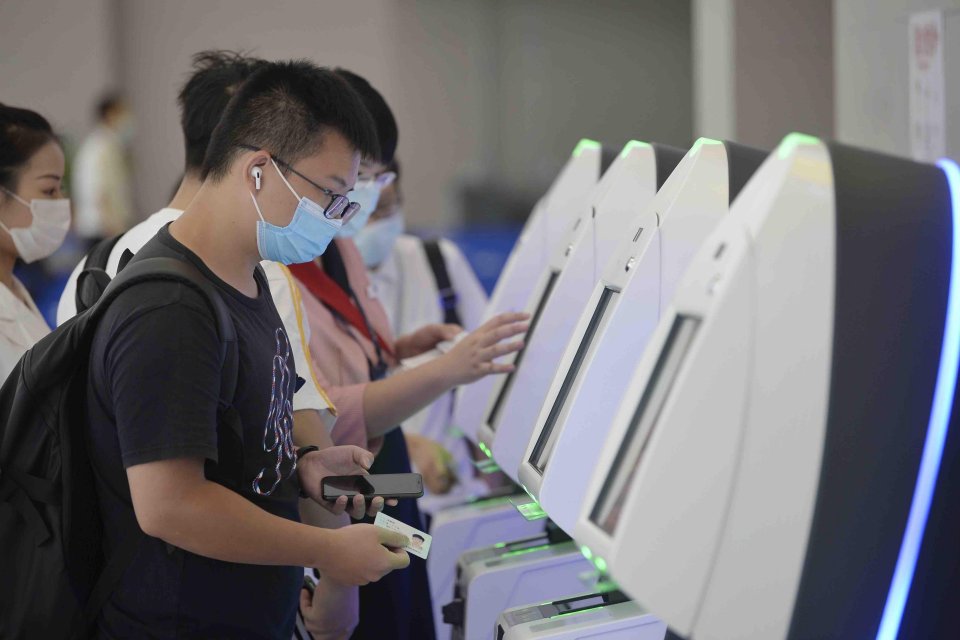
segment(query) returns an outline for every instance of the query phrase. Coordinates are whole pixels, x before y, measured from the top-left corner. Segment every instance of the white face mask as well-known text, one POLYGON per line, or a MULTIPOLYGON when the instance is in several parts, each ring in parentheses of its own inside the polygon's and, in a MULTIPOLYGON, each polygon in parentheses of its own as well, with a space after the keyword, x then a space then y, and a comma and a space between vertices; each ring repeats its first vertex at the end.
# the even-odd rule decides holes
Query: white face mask
POLYGON ((71 216, 70 201, 66 199, 32 199, 29 203, 8 190, 3 189, 13 198, 31 210, 32 222, 28 227, 9 228, 0 221, 0 227, 10 235, 21 259, 27 264, 50 256, 61 246, 70 228, 71 216))
POLYGON ((358 233, 354 239, 367 268, 373 268, 382 264, 390 254, 397 239, 405 231, 405 222, 402 211, 398 211, 389 217, 371 222, 358 233))
POLYGON ((341 237, 353 238, 366 226, 367 222, 376 209, 379 201, 381 191, 394 181, 396 174, 392 172, 385 172, 374 178, 358 181, 348 196, 350 201, 358 203, 360 207, 356 213, 341 229, 339 233, 341 237))

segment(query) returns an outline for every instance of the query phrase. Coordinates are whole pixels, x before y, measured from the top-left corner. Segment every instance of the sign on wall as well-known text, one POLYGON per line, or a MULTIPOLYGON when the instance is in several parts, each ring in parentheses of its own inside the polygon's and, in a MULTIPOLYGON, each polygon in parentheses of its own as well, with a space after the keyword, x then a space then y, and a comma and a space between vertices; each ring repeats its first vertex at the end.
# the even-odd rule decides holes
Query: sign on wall
POLYGON ((911 153, 916 160, 933 161, 946 155, 944 44, 943 14, 940 10, 911 14, 909 25, 909 103, 911 153))

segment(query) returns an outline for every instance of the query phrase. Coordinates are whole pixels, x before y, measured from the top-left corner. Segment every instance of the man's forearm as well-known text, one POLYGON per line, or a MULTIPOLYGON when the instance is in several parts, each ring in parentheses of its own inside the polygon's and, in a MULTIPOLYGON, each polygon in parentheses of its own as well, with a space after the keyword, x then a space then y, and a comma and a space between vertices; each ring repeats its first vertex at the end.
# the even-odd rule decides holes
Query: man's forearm
POLYGON ((140 522, 147 533, 177 547, 199 555, 228 562, 267 565, 317 566, 322 559, 328 531, 275 516, 260 508, 241 496, 215 483, 203 480, 180 492, 170 504, 154 514, 150 522, 140 522))
POLYGON ((429 405, 442 395, 452 389, 456 385, 446 376, 442 360, 438 358, 412 369, 404 370, 383 380, 372 382, 365 387, 363 398, 364 412, 368 438, 374 438, 380 436, 429 405))

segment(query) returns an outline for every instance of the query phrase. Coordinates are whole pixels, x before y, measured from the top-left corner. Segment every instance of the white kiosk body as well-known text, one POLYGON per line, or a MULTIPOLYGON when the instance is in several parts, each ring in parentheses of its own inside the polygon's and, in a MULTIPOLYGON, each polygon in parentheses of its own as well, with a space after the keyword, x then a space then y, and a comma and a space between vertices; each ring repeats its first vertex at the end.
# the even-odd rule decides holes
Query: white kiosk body
MULTIPOLYGON (((600 143, 584 139, 579 144, 549 189, 534 208, 498 279, 487 306, 485 317, 489 318, 506 311, 518 311, 525 308, 551 257, 566 239, 573 224, 584 208, 587 196, 600 178, 602 172, 603 150, 600 143)), ((477 442, 477 433, 488 398, 497 378, 490 375, 469 385, 458 388, 452 425, 473 441, 477 442)))
MULTIPOLYGON (((571 253, 586 259, 585 264, 573 263, 583 268, 585 276, 591 280, 598 276, 600 260, 596 256, 604 255, 629 223, 624 217, 632 202, 649 200, 683 156, 682 151, 661 145, 653 145, 631 141, 606 170, 591 199, 597 203, 571 226, 580 228, 576 231, 576 242, 567 243, 571 253)), ((483 584, 471 590, 468 581, 475 572, 459 570, 456 590, 446 589, 443 601, 434 603, 435 608, 449 601, 451 593, 464 594, 468 591, 486 593, 485 584, 494 592, 509 589, 516 580, 528 580, 531 585, 540 584, 539 590, 548 589, 544 594, 531 586, 520 592, 521 603, 529 601, 521 598, 539 599, 553 596, 558 585, 554 577, 545 581, 532 577, 558 571, 560 565, 571 565, 575 575, 589 568, 571 543, 534 556, 516 553, 510 548, 504 549, 504 541, 515 540, 520 536, 509 537, 510 532, 500 529, 500 536, 485 549, 478 549, 476 553, 499 557, 505 556, 481 571, 483 584)), ((474 597, 464 604, 466 618, 481 628, 487 629, 505 605, 491 608, 493 601, 487 597, 474 597), (479 609, 494 616, 479 614, 479 609), (482 624, 475 621, 484 619, 482 624)), ((504 517, 499 511, 489 511, 484 518, 504 517)), ((576 591, 588 586, 577 580, 576 591)), ((537 523, 538 533, 543 530, 542 523, 537 523)), ((546 289, 546 282, 542 282, 541 290, 546 289)), ((550 273, 558 273, 558 269, 551 269, 550 273)), ((478 520, 474 526, 483 526, 478 520)), ((454 600, 463 603, 463 597, 454 600)), ((573 574, 569 580, 576 580, 573 574)))
POLYGON ((631 379, 595 472, 574 535, 598 567, 608 569, 620 588, 664 620, 677 635, 699 639, 853 638, 942 637, 956 632, 959 613, 947 596, 957 590, 960 526, 955 507, 960 486, 960 412, 953 411, 960 343, 960 218, 951 203, 949 173, 955 173, 954 202, 960 201, 960 172, 867 152, 795 134, 787 137, 747 184, 726 218, 699 251, 631 379), (938 523, 935 535, 925 535, 927 517, 938 523))
MULTIPOLYGON (((494 289, 485 314, 487 318, 506 311, 523 309, 539 276, 544 270, 552 251, 564 241, 575 218, 579 214, 586 196, 599 179, 604 159, 604 151, 599 143, 584 139, 579 143, 551 186, 535 207, 510 255, 494 289)), ((450 626, 442 624, 442 607, 453 592, 457 559, 464 550, 532 535, 542 530, 542 523, 528 522, 518 513, 507 497, 494 497, 487 500, 482 499, 438 512, 431 523, 432 547, 427 563, 438 640, 449 639, 450 626)), ((476 442, 476 432, 495 378, 487 377, 472 384, 457 388, 454 416, 451 427, 459 430, 468 438, 476 442)))
POLYGON ((471 550, 462 555, 459 562, 457 587, 454 600, 445 607, 445 621, 453 625, 452 639, 467 638, 473 640, 492 640, 498 616, 506 609, 533 602, 563 597, 597 588, 598 575, 591 564, 581 555, 574 541, 551 543, 543 535, 514 541, 502 546, 471 550))
POLYGON ((549 268, 536 290, 544 292, 540 299, 532 299, 527 309, 532 315, 531 326, 526 335, 526 346, 515 358, 517 369, 496 381, 479 435, 480 441, 491 449, 494 459, 502 471, 516 481, 521 460, 538 412, 559 359, 576 323, 577 313, 586 303, 611 254, 683 156, 680 150, 633 141, 626 145, 592 192, 582 213, 575 223, 570 241, 559 248, 551 260, 549 268))
POLYGON ((605 436, 633 370, 692 257, 729 208, 730 203, 767 154, 762 151, 731 143, 700 139, 686 155, 652 201, 632 223, 585 306, 558 366, 550 368, 552 383, 526 447, 520 472, 520 482, 559 526, 569 532, 573 531, 590 477, 603 446, 605 436))

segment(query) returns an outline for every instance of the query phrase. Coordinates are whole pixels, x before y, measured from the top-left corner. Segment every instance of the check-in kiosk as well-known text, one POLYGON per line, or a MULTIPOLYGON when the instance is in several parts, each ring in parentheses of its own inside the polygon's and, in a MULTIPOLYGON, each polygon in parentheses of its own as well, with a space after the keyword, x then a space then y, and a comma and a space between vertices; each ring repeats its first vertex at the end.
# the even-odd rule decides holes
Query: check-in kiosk
POLYGON ((698 252, 631 379, 588 491, 574 535, 597 566, 608 570, 619 588, 665 621, 677 636, 697 639, 910 638, 948 637, 956 633, 960 518, 956 517, 960 471, 960 417, 954 404, 960 343, 960 175, 954 163, 923 164, 793 134, 785 139, 744 188, 727 217, 698 252))
POLYGON ((495 633, 496 640, 664 640, 667 625, 619 591, 608 591, 578 595, 533 605, 527 605, 506 610, 499 616, 495 633))
POLYGON ((728 142, 700 139, 683 159, 652 201, 630 224, 594 287, 588 303, 574 307, 582 311, 577 322, 563 354, 545 372, 536 372, 542 379, 553 378, 536 420, 525 448, 519 474, 521 483, 561 528, 573 531, 592 472, 601 453, 607 431, 636 364, 698 248, 728 212, 731 203, 767 154, 755 149, 728 142))
MULTIPOLYGON (((605 165, 612 161, 611 154, 603 149, 600 143, 585 139, 580 141, 571 156, 546 193, 537 204, 522 231, 500 275, 489 300, 485 316, 489 318, 503 312, 523 310, 548 266, 551 257, 567 239, 574 224, 588 204, 587 198, 599 180, 605 165)), ((474 442, 495 378, 489 376, 457 389, 453 426, 474 442)))
POLYGON ((651 145, 634 141, 625 146, 619 157, 604 174, 575 226, 575 232, 569 243, 559 247, 535 291, 542 293, 532 298, 527 308, 532 317, 530 328, 525 336, 526 346, 515 358, 516 370, 496 380, 479 434, 480 443, 487 445, 501 470, 514 480, 518 479, 518 469, 538 412, 563 350, 575 326, 579 311, 586 303, 612 253, 628 233, 683 157, 683 151, 659 145, 651 145))
MULTIPOLYGON (((565 241, 575 220, 586 206, 586 199, 613 155, 597 142, 584 139, 579 142, 568 161, 530 216, 500 276, 490 299, 485 316, 489 318, 499 313, 524 309, 540 274, 544 271, 552 252, 565 241)), ((533 535, 542 531, 542 523, 528 522, 518 514, 508 496, 495 496, 476 500, 438 512, 431 523, 432 547, 427 563, 438 640, 448 639, 450 627, 442 623, 442 605, 449 600, 454 587, 457 558, 467 549, 533 535)), ((491 376, 459 388, 456 392, 455 413, 451 426, 475 442, 482 412, 494 381, 491 376)))
MULTIPOLYGON (((542 599, 581 591, 591 585, 578 580, 577 575, 590 569, 566 534, 564 540, 552 545, 541 525, 540 535, 510 537, 505 534, 486 547, 466 554, 460 558, 456 591, 459 595, 453 608, 466 607, 464 614, 448 614, 447 620, 464 620, 468 628, 489 630, 503 608, 527 602, 524 598, 542 599), (518 581, 531 584, 517 591, 513 587, 518 581), (478 595, 467 600, 463 597, 468 591, 478 595), (476 576, 477 584, 469 584, 476 576)), ((589 199, 591 204, 578 221, 576 236, 564 246, 569 248, 570 260, 554 265, 549 272, 558 274, 563 270, 564 277, 554 276, 556 285, 551 285, 558 295, 566 296, 568 304, 575 304, 570 290, 573 284, 585 285, 580 297, 585 297, 606 261, 605 257, 637 215, 654 196, 683 155, 682 151, 664 146, 634 142, 627 144, 605 173, 589 199), (581 279, 564 279, 572 267, 581 272, 581 279)), ((549 288, 545 277, 540 289, 545 291, 549 288)), ((443 602, 451 601, 451 589, 443 602)))

